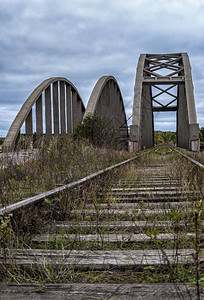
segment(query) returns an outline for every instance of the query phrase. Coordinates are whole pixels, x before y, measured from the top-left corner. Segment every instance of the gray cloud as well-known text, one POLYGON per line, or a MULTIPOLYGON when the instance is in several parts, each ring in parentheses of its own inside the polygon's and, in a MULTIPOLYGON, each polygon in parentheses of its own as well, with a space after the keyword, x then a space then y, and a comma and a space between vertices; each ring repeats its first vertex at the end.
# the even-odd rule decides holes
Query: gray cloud
MULTIPOLYGON (((203 82, 204 68, 204 38, 203 34, 204 24, 203 14, 204 10, 203 0, 192 1, 188 0, 126 0, 112 0, 108 1, 100 0, 63 0, 59 1, 49 0, 1 0, 0 25, 0 135, 5 135, 15 115, 23 103, 35 87, 44 79, 54 76, 63 76, 74 82, 86 104, 93 88, 99 77, 106 75, 114 75, 118 81, 125 101, 127 117, 131 114, 137 61, 140 53, 159 53, 188 52, 190 57, 195 88, 195 94, 198 117, 201 126, 204 126, 204 106, 202 102, 204 94, 203 82)), ((169 119, 169 123, 154 121, 163 130, 174 129, 174 120, 169 119)))

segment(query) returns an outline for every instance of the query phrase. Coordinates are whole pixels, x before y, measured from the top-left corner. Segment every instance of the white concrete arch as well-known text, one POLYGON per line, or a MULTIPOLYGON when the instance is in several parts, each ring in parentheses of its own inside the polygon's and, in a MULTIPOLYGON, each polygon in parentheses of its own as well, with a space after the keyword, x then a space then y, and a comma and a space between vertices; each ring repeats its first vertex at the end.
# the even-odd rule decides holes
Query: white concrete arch
POLYGON ((52 127, 54 130, 54 135, 71 133, 73 129, 82 119, 85 111, 85 107, 77 89, 69 80, 63 77, 53 77, 48 79, 47 79, 37 86, 22 106, 19 112, 10 127, 2 147, 4 151, 9 151, 15 149, 20 135, 20 131, 23 124, 25 122, 26 145, 29 147, 33 136, 33 120, 32 109, 35 104, 35 108, 36 112, 36 133, 37 143, 40 143, 44 135, 48 144, 53 134, 52 127), (44 97, 45 117, 43 114, 43 105, 42 103, 44 97), (43 122, 45 121, 45 132, 43 132, 43 122))
POLYGON ((115 129, 119 134, 120 138, 127 141, 128 136, 128 132, 127 123, 124 105, 123 99, 117 80, 112 76, 102 76, 98 81, 95 86, 89 99, 85 113, 84 118, 89 114, 95 114, 103 116, 111 120, 113 125, 115 129))

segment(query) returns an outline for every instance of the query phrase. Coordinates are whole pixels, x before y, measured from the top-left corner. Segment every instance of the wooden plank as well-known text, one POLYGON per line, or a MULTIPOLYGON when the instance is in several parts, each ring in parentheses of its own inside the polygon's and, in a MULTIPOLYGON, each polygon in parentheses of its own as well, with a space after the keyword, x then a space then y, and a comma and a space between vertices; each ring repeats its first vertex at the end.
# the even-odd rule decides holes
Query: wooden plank
POLYGON ((116 184, 113 184, 112 187, 121 187, 125 186, 130 187, 132 186, 137 188, 138 187, 144 187, 144 186, 148 187, 160 186, 162 185, 163 187, 168 186, 166 187, 171 186, 169 187, 173 186, 182 187, 181 183, 179 181, 175 181, 159 180, 157 181, 149 179, 150 180, 145 180, 131 181, 133 182, 127 181, 120 181, 116 184))
POLYGON ((178 180, 178 177, 175 177, 170 174, 171 176, 171 178, 167 177, 166 172, 166 171, 163 173, 158 170, 158 172, 155 171, 155 168, 154 170, 145 168, 143 169, 139 169, 138 167, 137 171, 140 175, 140 171, 143 175, 144 173, 144 178, 150 178, 161 179, 168 180, 173 179, 178 180))
POLYGON ((144 183, 143 181, 139 182, 139 181, 134 183, 128 182, 130 183, 124 182, 117 183, 112 185, 112 187, 121 187, 122 189, 123 185, 125 188, 126 186, 130 187, 134 187, 136 188, 145 186, 146 187, 150 186, 151 187, 155 187, 160 186, 167 187, 165 186, 169 187, 174 186, 178 187, 181 186, 180 183, 176 182, 164 182, 160 181, 156 182, 149 181, 151 182, 146 182, 144 183))
POLYGON ((100 209, 100 210, 104 209, 108 210, 109 209, 124 209, 124 210, 128 209, 132 209, 132 210, 140 208, 149 209, 162 208, 162 209, 166 208, 177 207, 182 207, 186 208, 191 209, 195 208, 195 203, 189 201, 185 201, 179 202, 181 201, 161 202, 148 202, 148 201, 140 203, 141 202, 135 202, 137 203, 132 202, 128 203, 129 202, 122 203, 124 202, 115 203, 115 200, 114 202, 102 203, 94 204, 90 204, 86 206, 86 209, 92 209, 96 208, 97 210, 100 209))
POLYGON ((147 197, 128 197, 130 196, 124 197, 111 197, 111 201, 119 202, 131 202, 136 203, 143 201, 146 203, 151 203, 152 201, 157 202, 164 202, 168 203, 174 201, 178 201, 179 199, 180 203, 182 201, 190 200, 194 202, 197 201, 197 197, 195 194, 195 198, 193 195, 189 196, 189 195, 184 196, 174 195, 175 196, 162 197, 157 197, 159 198, 153 197, 152 198, 145 196, 147 197))
POLYGON ((138 209, 132 210, 122 209, 124 210, 118 209, 96 210, 97 209, 83 209, 83 211, 79 210, 72 210, 72 214, 76 216, 84 216, 95 217, 97 216, 99 218, 105 217, 109 218, 114 217, 125 217, 130 218, 137 217, 141 215, 147 217, 154 215, 158 215, 159 214, 163 216, 165 215, 165 216, 173 210, 169 209, 165 209, 157 209, 153 210, 145 209, 138 209))
POLYGON ((113 185, 126 184, 138 184, 142 183, 142 184, 146 183, 148 186, 148 183, 155 184, 155 185, 162 184, 176 184, 176 183, 180 185, 181 184, 181 180, 177 179, 169 178, 161 178, 146 177, 142 178, 138 178, 134 180, 119 180, 119 183, 113 185))
POLYGON ((154 266, 168 266, 168 262, 171 264, 194 264, 194 258, 195 250, 191 249, 166 250, 162 251, 158 250, 128 250, 96 251, 74 250, 41 250, 39 249, 11 250, 7 253, 1 249, 0 254, 0 264, 27 267, 40 267, 51 266, 54 268, 60 267, 64 269, 79 269, 79 268, 95 270, 103 270, 113 268, 118 269, 126 267, 130 268, 134 268, 153 265, 154 266))
MULTIPOLYGON (((14 300, 18 299, 25 300, 37 300, 41 299, 48 300, 60 300, 64 299, 69 300, 77 300, 81 299, 91 300, 95 299, 126 300, 140 299, 147 300, 167 300, 190 299, 194 300, 197 299, 195 288, 189 287, 189 283, 171 283, 149 284, 141 284, 135 283, 129 284, 125 283, 121 284, 112 283, 108 284, 83 284, 79 283, 59 284, 11 284, 0 283, 0 299, 5 300, 14 300)), ((201 299, 204 295, 203 290, 201 292, 201 299)))
MULTIPOLYGON (((69 221, 64 221, 58 222, 52 225, 51 228, 60 230, 63 229, 70 229, 75 231, 79 231, 81 229, 86 229, 92 231, 92 230, 96 230, 98 228, 102 228, 106 230, 106 231, 111 230, 124 230, 125 232, 130 231, 134 232, 135 231, 143 230, 149 228, 156 227, 159 229, 163 229, 175 227, 175 222, 167 221, 160 221, 156 220, 155 222, 145 221, 108 221, 104 222, 88 221, 75 222, 69 221)), ((193 228, 193 223, 187 223, 184 221, 180 221, 178 225, 180 229, 181 228, 185 227, 185 228, 189 227, 193 228)), ((200 223, 204 226, 204 220, 200 223)))
MULTIPOLYGON (((41 234, 33 236, 32 239, 33 242, 48 242, 58 240, 79 242, 83 241, 90 242, 104 242, 115 243, 119 242, 121 243, 140 242, 145 242, 158 240, 165 241, 171 241, 179 238, 177 234, 165 233, 161 233, 157 234, 155 239, 154 235, 150 236, 144 233, 135 234, 131 233, 121 233, 123 234, 117 233, 110 233, 92 234, 81 234, 77 232, 76 234, 41 234)), ((195 238, 195 234, 193 233, 184 233, 186 234, 181 236, 180 235, 179 240, 186 241, 190 239, 195 238)), ((200 235, 200 239, 203 240, 204 235, 200 235)))
POLYGON ((166 191, 146 191, 148 192, 143 191, 139 191, 131 192, 131 190, 128 194, 128 192, 124 192, 120 191, 122 192, 114 192, 113 195, 116 196, 149 196, 161 197, 165 196, 180 195, 192 195, 196 193, 192 191, 170 191, 172 192, 166 191))
POLYGON ((132 188, 128 187, 126 188, 127 187, 121 188, 111 188, 111 192, 124 191, 148 191, 146 192, 153 191, 179 191, 182 189, 178 190, 178 187, 170 187, 172 186, 168 187, 159 186, 157 187, 142 187, 132 188))

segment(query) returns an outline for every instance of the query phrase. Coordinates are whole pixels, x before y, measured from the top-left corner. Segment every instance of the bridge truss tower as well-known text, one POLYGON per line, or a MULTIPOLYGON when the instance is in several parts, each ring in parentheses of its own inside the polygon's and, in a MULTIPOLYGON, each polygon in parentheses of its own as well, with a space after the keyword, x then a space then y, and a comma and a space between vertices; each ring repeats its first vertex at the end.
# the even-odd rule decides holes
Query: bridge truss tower
POLYGON ((130 151, 135 151, 154 146, 154 112, 166 112, 175 111, 177 115, 177 146, 194 151, 199 151, 200 146, 199 137, 199 126, 197 122, 196 112, 195 108, 194 91, 191 73, 191 67, 187 53, 178 53, 174 54, 141 54, 138 62, 135 86, 132 124, 130 127, 130 151))

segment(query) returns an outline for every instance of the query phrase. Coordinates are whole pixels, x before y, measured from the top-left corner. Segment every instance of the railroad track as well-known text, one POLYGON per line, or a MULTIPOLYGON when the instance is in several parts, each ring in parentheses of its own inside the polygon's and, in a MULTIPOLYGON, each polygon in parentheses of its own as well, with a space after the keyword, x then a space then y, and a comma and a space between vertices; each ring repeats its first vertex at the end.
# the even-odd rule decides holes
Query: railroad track
MULTIPOLYGON (((56 283, 65 284, 61 295, 67 299, 138 299, 200 299, 203 295, 198 280, 203 278, 204 247, 203 242, 204 236, 203 232, 202 187, 189 179, 189 166, 185 168, 186 172, 184 177, 182 160, 188 159, 193 168, 203 169, 202 165, 197 165, 187 156, 179 160, 175 158, 175 151, 160 152, 153 151, 137 159, 132 159, 120 165, 114 166, 76 183, 68 185, 29 199, 31 203, 25 201, 20 204, 1 209, 0 213, 6 216, 11 212, 19 218, 22 209, 24 215, 27 208, 32 212, 32 207, 40 213, 41 221, 44 217, 42 211, 47 209, 49 205, 53 208, 50 219, 46 217, 42 227, 24 236, 19 226, 15 236, 15 229, 0 250, 0 264, 2 273, 10 272, 11 276, 17 281, 24 276, 25 282, 43 282, 42 293, 56 295, 56 289, 60 289, 62 285, 55 287, 51 294, 50 286, 45 283, 56 283), (119 168, 120 172, 115 181, 98 189, 89 182, 95 178, 119 168), (63 196, 68 198, 65 211, 64 207, 60 210, 59 193, 69 190, 60 198, 63 203, 63 196), (88 180, 90 185, 86 188, 88 196, 84 195, 83 185, 88 180), (197 281, 197 286, 191 287, 188 283, 197 281), (46 198, 46 206, 38 203, 46 198), (77 284, 81 283, 84 290, 80 290, 77 284), (144 282, 155 283, 151 285, 143 284, 144 282)), ((2 285, 2 291, 0 295, 12 300, 12 289, 7 285, 2 285)), ((31 299, 35 299, 36 287, 29 288, 31 299)), ((28 291, 23 284, 22 290, 16 291, 17 295, 22 295, 28 291)), ((16 224, 14 219, 13 223, 14 229, 16 224)))

